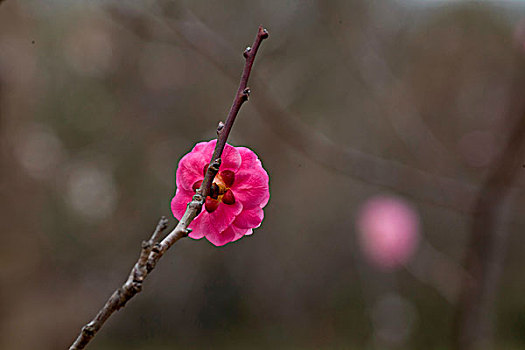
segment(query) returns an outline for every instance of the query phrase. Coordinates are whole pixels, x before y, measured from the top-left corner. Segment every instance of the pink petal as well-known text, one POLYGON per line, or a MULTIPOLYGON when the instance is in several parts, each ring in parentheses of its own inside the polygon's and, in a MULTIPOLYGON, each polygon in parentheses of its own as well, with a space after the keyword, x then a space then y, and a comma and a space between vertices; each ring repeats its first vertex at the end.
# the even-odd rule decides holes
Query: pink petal
POLYGON ((257 207, 250 210, 244 210, 238 215, 233 223, 236 227, 244 230, 256 228, 260 226, 262 221, 264 217, 264 213, 261 207, 257 207))
MULTIPOLYGON (((217 209, 211 213, 204 210, 197 216, 189 226, 193 231, 194 235, 216 235, 226 229, 233 222, 235 218, 242 210, 242 204, 238 202, 231 205, 227 205, 223 203, 220 203, 217 209)), ((194 237, 190 234, 192 238, 194 237)))
POLYGON ((240 201, 245 209, 250 209, 258 207, 264 207, 267 203, 269 199, 269 192, 268 175, 262 167, 256 167, 254 168, 245 170, 243 169, 236 173, 236 177, 235 182, 231 189, 235 195, 236 201, 240 201))
POLYGON ((191 152, 196 152, 203 153, 203 152, 206 148, 210 142, 215 141, 216 143, 216 140, 212 140, 210 141, 206 141, 197 143, 194 147, 191 152))
POLYGON ((233 241, 235 238, 235 233, 233 229, 231 228, 227 228, 227 229, 220 233, 207 235, 206 239, 216 246, 222 246, 228 243, 233 241))
POLYGON ((193 192, 184 190, 185 189, 178 188, 174 197, 171 202, 171 207, 174 217, 178 220, 180 220, 186 210, 187 203, 188 203, 192 200, 193 192))
POLYGON ((186 190, 192 190, 192 187, 195 182, 203 179, 202 170, 205 165, 209 162, 204 156, 202 152, 204 149, 207 143, 201 142, 194 147, 192 151, 184 156, 179 162, 176 173, 176 182, 177 188, 182 188, 186 190))
POLYGON ((204 234, 200 232, 197 232, 193 231, 189 233, 188 236, 189 237, 193 239, 200 239, 204 237, 204 234))
POLYGON ((252 234, 252 229, 241 229, 235 226, 236 225, 232 225, 221 233, 216 235, 210 235, 206 237, 211 243, 217 246, 221 246, 226 244, 230 242, 236 241, 243 237, 243 236, 252 234))
POLYGON ((252 208, 258 206, 262 208, 266 205, 269 199, 269 191, 268 186, 269 178, 256 154, 251 149, 244 147, 237 147, 242 159, 241 167, 240 168, 236 175, 236 182, 233 187, 235 196, 239 192, 241 198, 239 198, 243 203, 244 208, 252 208))
POLYGON ((250 235, 254 232, 253 231, 252 229, 240 229, 238 228, 234 225, 232 225, 232 229, 233 229, 235 233, 235 237, 232 241, 236 241, 246 235, 250 235))
POLYGON ((241 168, 246 169, 252 168, 258 166, 262 167, 262 165, 256 154, 250 149, 245 147, 236 147, 241 156, 242 161, 241 164, 241 168))

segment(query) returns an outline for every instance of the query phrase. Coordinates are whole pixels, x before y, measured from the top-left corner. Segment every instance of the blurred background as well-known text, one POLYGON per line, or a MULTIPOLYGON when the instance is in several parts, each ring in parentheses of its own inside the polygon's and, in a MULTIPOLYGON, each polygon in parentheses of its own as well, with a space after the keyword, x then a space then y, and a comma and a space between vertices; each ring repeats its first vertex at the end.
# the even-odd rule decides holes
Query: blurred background
POLYGON ((251 44, 260 23, 271 33, 256 58, 249 102, 243 107, 228 141, 255 150, 269 174, 271 197, 262 226, 251 236, 218 249, 205 240, 181 240, 166 254, 145 284, 144 291, 110 319, 88 348, 97 349, 450 349, 467 326, 481 319, 482 339, 500 349, 525 349, 524 190, 525 40, 525 1, 344 0, 220 1, 131 0, 127 1, 6 0, 0 4, 0 267, 0 349, 65 349, 124 279, 137 258, 142 240, 148 237, 162 214, 175 226, 170 210, 177 162, 197 142, 214 138, 216 123, 226 117, 243 67, 243 49, 251 44))

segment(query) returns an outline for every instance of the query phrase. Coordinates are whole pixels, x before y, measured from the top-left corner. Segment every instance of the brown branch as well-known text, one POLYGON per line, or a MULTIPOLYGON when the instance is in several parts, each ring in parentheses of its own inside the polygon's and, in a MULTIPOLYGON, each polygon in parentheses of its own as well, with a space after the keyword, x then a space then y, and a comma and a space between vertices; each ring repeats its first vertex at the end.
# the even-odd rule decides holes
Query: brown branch
MULTIPOLYGON (((238 89, 229 113, 225 124, 220 123, 217 131, 218 137, 216 146, 212 158, 215 162, 220 159, 229 134, 239 110, 244 102, 248 100, 250 92, 250 90, 247 85, 255 58, 261 42, 268 37, 268 31, 262 27, 259 27, 257 35, 252 46, 247 48, 246 49, 243 54, 246 60, 245 66, 243 71, 238 89)), ((218 170, 219 164, 209 163, 213 166, 208 167, 208 170, 201 186, 200 190, 204 198, 209 194, 214 177, 218 170)))
POLYGON ((484 349, 492 347, 494 316, 494 306, 497 296, 498 286, 505 254, 506 243, 509 233, 507 228, 500 227, 504 219, 505 211, 509 209, 506 205, 510 194, 509 186, 514 182, 522 169, 523 159, 525 155, 525 107, 521 94, 524 87, 523 75, 520 83, 515 90, 515 98, 521 104, 518 119, 511 130, 511 134, 506 145, 495 162, 492 169, 480 190, 473 211, 473 221, 471 227, 469 241, 466 251, 466 269, 470 277, 463 279, 459 297, 454 328, 455 349, 464 350, 484 349))
POLYGON ((246 60, 238 89, 225 124, 220 121, 217 131, 218 138, 210 164, 206 173, 201 187, 193 197, 192 201, 188 203, 185 213, 174 229, 161 241, 157 242, 161 234, 167 226, 167 219, 163 217, 159 222, 156 229, 148 241, 143 241, 140 255, 129 276, 125 283, 113 293, 106 303, 97 314, 94 319, 84 326, 69 350, 84 349, 112 314, 124 306, 133 297, 142 290, 142 284, 148 275, 155 267, 157 263, 167 250, 180 239, 187 236, 191 231, 188 227, 192 221, 201 211, 205 199, 210 192, 212 183, 221 163, 221 156, 231 129, 238 113, 243 103, 248 100, 250 91, 247 85, 256 55, 261 42, 269 36, 265 28, 259 27, 254 43, 243 52, 246 60))

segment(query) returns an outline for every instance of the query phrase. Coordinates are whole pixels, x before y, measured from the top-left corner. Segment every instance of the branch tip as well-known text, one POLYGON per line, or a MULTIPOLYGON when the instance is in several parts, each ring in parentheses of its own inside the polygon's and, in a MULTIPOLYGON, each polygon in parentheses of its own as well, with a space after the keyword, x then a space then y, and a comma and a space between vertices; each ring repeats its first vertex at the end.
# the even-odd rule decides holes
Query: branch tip
POLYGON ((145 249, 149 249, 153 243, 157 242, 161 233, 167 228, 169 220, 164 216, 162 216, 159 221, 148 243, 150 245, 145 247, 144 246, 143 244, 142 248, 145 249))
POLYGON ((261 26, 259 27, 259 31, 258 35, 262 38, 260 39, 265 39, 269 37, 269 33, 268 33, 267 29, 266 29, 261 26))

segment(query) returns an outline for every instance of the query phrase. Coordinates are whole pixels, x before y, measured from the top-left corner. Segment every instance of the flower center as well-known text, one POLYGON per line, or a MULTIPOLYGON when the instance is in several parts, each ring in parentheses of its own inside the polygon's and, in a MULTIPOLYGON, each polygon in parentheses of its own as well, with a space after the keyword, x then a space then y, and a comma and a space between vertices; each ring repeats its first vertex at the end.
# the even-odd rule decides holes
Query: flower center
MULTIPOLYGON (((211 187, 210 195, 206 198, 205 205, 205 209, 210 213, 216 210, 221 202, 228 205, 231 205, 235 203, 235 197, 233 192, 230 188, 233 184, 235 180, 235 175, 233 171, 229 170, 221 171, 216 175, 211 187)), ((195 191, 201 187, 203 180, 199 180, 194 183, 192 187, 194 191, 195 191)), ((209 164, 206 164, 203 170, 203 175, 205 176, 209 164)))

